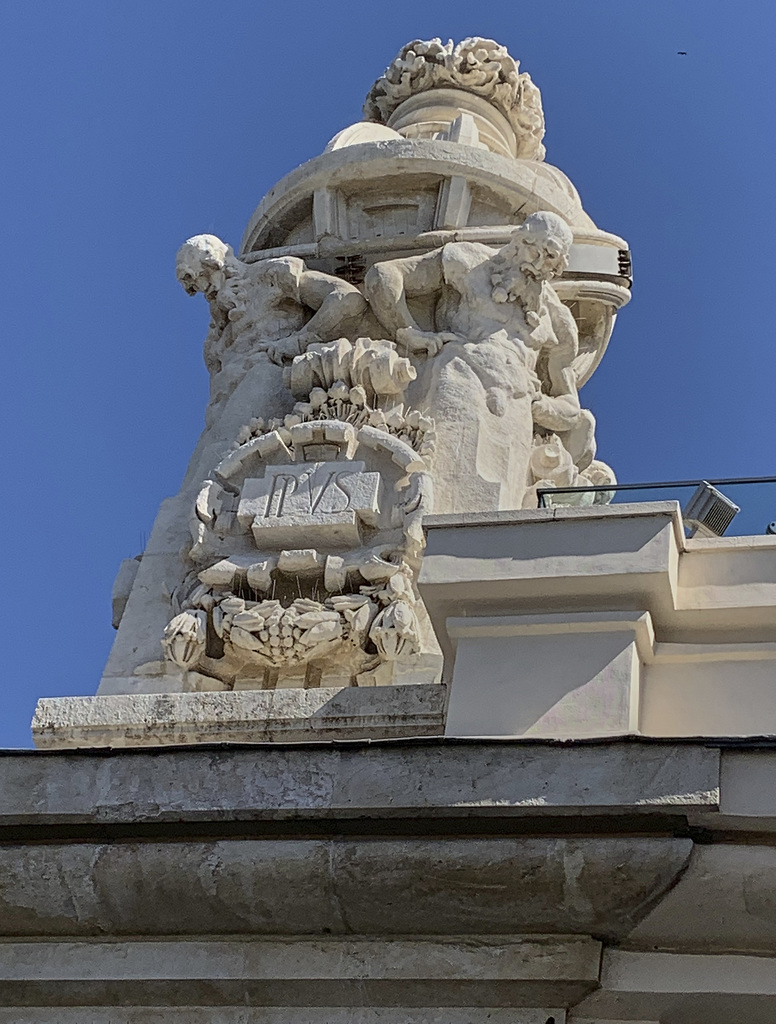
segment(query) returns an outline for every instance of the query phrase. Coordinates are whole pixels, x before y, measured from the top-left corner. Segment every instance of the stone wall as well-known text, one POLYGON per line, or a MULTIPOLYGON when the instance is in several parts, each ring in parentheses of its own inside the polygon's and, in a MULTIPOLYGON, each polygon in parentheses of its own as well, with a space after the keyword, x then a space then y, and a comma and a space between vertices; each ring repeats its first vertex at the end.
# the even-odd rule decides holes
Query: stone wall
POLYGON ((703 743, 603 742, 557 745, 420 739, 366 744, 210 746, 123 751, 9 752, 0 757, 0 1020, 92 1024, 161 1021, 328 1024, 363 1022, 471 1024, 645 1020, 690 1024, 703 1006, 725 1006, 732 1016, 707 1015, 708 1024, 738 1019, 763 1021, 776 1010, 773 985, 776 926, 768 910, 776 865, 770 842, 776 826, 776 756, 767 752, 729 750, 703 743), (738 1016, 753 1000, 760 1017, 738 1016))

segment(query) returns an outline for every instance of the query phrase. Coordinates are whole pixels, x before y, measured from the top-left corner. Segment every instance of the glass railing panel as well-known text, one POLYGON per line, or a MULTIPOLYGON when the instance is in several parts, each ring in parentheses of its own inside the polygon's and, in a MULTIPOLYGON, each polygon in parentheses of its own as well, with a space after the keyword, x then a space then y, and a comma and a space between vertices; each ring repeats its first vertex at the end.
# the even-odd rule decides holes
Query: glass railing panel
MULTIPOLYGON (((661 482, 638 484, 619 484, 601 488, 569 488, 547 489, 539 492, 539 507, 547 508, 566 507, 584 507, 676 500, 682 510, 687 510, 700 485, 708 482, 723 496, 739 508, 723 531, 725 536, 754 536, 767 534, 770 524, 776 531, 776 477, 728 478, 722 480, 661 482)), ((712 524, 723 522, 730 516, 723 501, 707 521, 712 524)), ((686 531, 691 534, 693 529, 689 524, 686 531)), ((705 535, 701 529, 697 535, 705 535)))

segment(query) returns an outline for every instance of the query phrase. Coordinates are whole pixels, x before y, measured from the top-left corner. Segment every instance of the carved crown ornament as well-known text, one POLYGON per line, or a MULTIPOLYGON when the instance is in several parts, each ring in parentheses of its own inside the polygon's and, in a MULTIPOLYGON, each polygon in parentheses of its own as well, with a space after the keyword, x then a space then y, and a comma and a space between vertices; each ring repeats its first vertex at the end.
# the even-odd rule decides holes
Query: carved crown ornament
POLYGON ((527 73, 519 71, 519 62, 512 58, 505 47, 490 39, 470 37, 455 45, 451 39, 445 44, 439 38, 412 41, 402 48, 381 77, 372 85, 364 105, 364 117, 368 120, 393 126, 392 119, 400 106, 410 99, 432 91, 448 89, 460 90, 483 99, 505 117, 515 136, 515 156, 526 159, 543 160, 546 152, 542 142, 545 132, 540 92, 527 73))

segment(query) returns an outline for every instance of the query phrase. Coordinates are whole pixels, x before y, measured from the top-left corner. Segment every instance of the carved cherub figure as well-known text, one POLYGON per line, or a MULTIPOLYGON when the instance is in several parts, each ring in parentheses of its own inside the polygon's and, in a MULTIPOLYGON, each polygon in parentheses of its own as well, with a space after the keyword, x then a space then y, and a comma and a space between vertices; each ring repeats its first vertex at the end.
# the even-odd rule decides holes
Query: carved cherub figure
MULTIPOLYGON (((453 242, 424 255, 374 264, 365 279, 365 290, 373 311, 391 337, 413 357, 434 356, 425 378, 428 390, 424 398, 440 426, 440 405, 451 420, 450 443, 460 461, 466 430, 481 440, 472 443, 471 459, 484 461, 482 437, 489 436, 491 449, 504 444, 503 434, 516 439, 512 445, 522 446, 522 455, 501 456, 501 475, 525 477, 533 434, 550 431, 559 435, 578 469, 584 469, 595 455, 593 415, 580 408, 573 362, 579 349, 576 323, 549 283, 565 269, 573 237, 565 221, 551 212, 538 212, 529 216, 504 247, 497 251, 481 243, 453 242), (411 310, 424 305, 435 329, 422 330, 411 310), (498 418, 507 415, 508 422, 490 424, 484 412, 498 418)), ((500 501, 520 502, 518 488, 510 484, 500 501)), ((444 444, 437 451, 442 460, 444 444)))
POLYGON ((233 357, 243 358, 264 351, 273 362, 284 363, 304 351, 309 343, 329 341, 346 334, 357 324, 367 307, 367 302, 355 286, 334 276, 309 270, 300 258, 284 257, 246 263, 236 258, 231 248, 214 235, 199 235, 187 240, 178 252, 176 265, 177 277, 188 294, 203 293, 210 305, 212 319, 205 345, 205 360, 211 374, 218 374, 233 357))

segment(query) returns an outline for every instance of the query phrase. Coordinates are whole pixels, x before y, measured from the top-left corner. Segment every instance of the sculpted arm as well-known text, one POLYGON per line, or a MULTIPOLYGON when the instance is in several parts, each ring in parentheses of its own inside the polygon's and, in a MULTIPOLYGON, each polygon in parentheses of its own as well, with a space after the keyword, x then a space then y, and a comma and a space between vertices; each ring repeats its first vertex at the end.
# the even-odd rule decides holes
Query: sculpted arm
POLYGON ((367 308, 367 301, 355 286, 331 275, 314 271, 303 271, 299 284, 299 299, 304 306, 315 311, 302 332, 310 340, 330 341, 346 333, 346 328, 363 315, 367 308))
POLYGON ((578 351, 578 338, 576 325, 570 312, 552 292, 548 300, 549 311, 556 340, 548 349, 547 367, 550 389, 550 393, 537 395, 533 407, 534 420, 538 425, 554 431, 565 431, 571 429, 579 419, 580 409, 576 378, 573 368, 573 361, 578 351))
POLYGON ((576 376, 573 369, 573 362, 578 353, 578 333, 576 323, 569 309, 552 293, 549 310, 554 331, 558 342, 549 352, 548 371, 553 395, 577 394, 576 376))
MULTIPOLYGON (((367 274, 363 285, 373 311, 392 339, 402 340, 398 332, 409 332, 414 335, 424 334, 410 312, 407 303, 407 297, 430 295, 440 292, 443 285, 443 272, 442 249, 420 256, 376 263, 367 274)), ((410 341, 410 336, 405 334, 405 340, 410 341)))
POLYGON ((281 365, 303 352, 310 343, 330 341, 349 333, 367 309, 367 301, 355 286, 335 276, 320 272, 307 270, 301 260, 286 257, 275 260, 275 271, 281 297, 306 310, 313 310, 313 315, 301 329, 292 330, 290 334, 278 340, 262 343, 261 347, 268 353, 271 360, 281 365))

